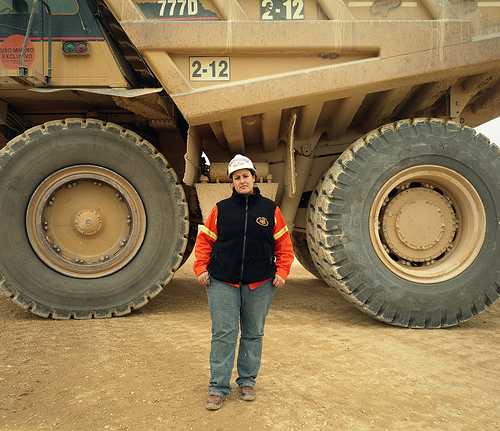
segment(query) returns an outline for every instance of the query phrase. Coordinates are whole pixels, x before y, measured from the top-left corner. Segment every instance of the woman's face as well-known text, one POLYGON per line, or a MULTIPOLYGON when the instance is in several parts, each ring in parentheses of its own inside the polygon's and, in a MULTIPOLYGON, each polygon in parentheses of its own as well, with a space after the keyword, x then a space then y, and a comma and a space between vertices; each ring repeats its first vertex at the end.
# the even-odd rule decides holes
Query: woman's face
POLYGON ((241 169, 236 171, 232 175, 232 182, 235 189, 237 193, 243 194, 248 196, 249 194, 253 193, 253 188, 255 179, 250 170, 248 169, 241 169))

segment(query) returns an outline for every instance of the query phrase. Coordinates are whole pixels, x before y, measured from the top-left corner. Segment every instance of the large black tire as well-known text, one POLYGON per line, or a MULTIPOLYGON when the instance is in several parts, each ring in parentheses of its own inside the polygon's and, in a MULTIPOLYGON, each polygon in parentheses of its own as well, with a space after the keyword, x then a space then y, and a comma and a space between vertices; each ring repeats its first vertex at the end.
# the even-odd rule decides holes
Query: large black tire
POLYGON ((180 264, 186 246, 189 228, 188 211, 183 189, 174 171, 153 146, 134 133, 116 125, 95 120, 68 119, 63 121, 54 121, 32 128, 9 143, 0 155, 0 255, 1 291, 22 307, 44 317, 85 319, 124 315, 142 306, 161 291, 180 264), (51 234, 57 230, 56 216, 64 218, 66 208, 70 213, 68 228, 58 231, 59 239, 67 245, 59 245, 51 234), (81 246, 73 238, 92 247, 97 240, 96 252, 81 246), (73 258, 76 252, 84 253, 84 258, 73 258), (55 201, 59 206, 57 212, 52 206, 55 201), (47 237, 41 234, 47 228, 47 237), (122 231, 126 237, 121 240, 122 231))
MULTIPOLYGON (((317 259, 313 259, 310 252, 306 233, 298 232, 294 231, 291 237, 295 256, 301 265, 313 275, 319 279, 324 279, 325 275, 321 275, 322 266, 317 266, 316 263, 317 259)), ((319 179, 314 189, 311 194, 308 204, 308 207, 315 207, 318 194, 324 180, 324 173, 319 179)))
POLYGON ((318 270, 311 257, 308 246, 307 241, 306 234, 302 232, 297 232, 293 231, 291 238, 293 244, 294 254, 297 259, 302 266, 313 275, 319 279, 323 279, 318 270))
POLYGON ((481 135, 476 135, 473 129, 440 120, 415 119, 387 125, 357 141, 337 160, 327 173, 320 189, 315 192, 308 210, 307 238, 312 257, 327 283, 334 287, 360 310, 380 320, 397 326, 417 328, 435 328, 451 326, 479 314, 498 299, 500 292, 500 228, 500 150, 481 135))
POLYGON ((187 239, 187 243, 183 256, 181 263, 179 266, 179 268, 188 260, 192 253, 196 244, 196 242, 198 234, 198 223, 192 222, 190 222, 189 229, 189 231, 187 239))

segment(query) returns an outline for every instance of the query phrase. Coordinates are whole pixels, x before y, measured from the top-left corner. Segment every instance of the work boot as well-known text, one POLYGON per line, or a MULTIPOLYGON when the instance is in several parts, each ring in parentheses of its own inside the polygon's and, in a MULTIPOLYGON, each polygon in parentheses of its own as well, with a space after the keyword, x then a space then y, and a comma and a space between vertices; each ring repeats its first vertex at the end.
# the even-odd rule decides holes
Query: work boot
POLYGON ((216 395, 210 394, 207 401, 206 405, 206 409, 209 410, 217 410, 221 408, 222 406, 223 401, 223 397, 219 395, 216 395))
POLYGON ((250 386, 242 386, 240 389, 240 398, 245 401, 254 401, 256 397, 254 388, 250 386))

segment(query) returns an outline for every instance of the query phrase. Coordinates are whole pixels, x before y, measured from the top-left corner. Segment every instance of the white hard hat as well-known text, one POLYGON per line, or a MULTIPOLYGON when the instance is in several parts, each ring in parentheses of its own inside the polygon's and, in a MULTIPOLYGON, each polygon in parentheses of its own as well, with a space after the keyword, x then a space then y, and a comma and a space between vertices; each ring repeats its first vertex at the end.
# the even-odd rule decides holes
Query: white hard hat
POLYGON ((242 169, 249 169, 255 175, 255 167, 252 161, 248 157, 238 154, 229 162, 227 172, 230 179, 233 172, 242 169))

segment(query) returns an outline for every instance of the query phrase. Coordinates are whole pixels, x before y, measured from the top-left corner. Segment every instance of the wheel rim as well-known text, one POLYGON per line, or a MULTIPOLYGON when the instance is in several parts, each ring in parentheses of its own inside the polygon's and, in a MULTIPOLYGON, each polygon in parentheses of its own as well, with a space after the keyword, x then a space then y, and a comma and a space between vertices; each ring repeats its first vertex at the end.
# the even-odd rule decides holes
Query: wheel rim
POLYGON ((29 240, 35 252, 41 260, 51 268, 63 274, 78 278, 96 278, 112 274, 127 265, 138 251, 144 239, 146 227, 146 215, 140 196, 130 183, 114 172, 104 168, 90 165, 80 165, 63 169, 47 177, 37 188, 31 198, 27 208, 26 225, 29 240))
POLYGON ((434 283, 448 280, 463 272, 476 258, 484 241, 486 229, 486 217, 483 204, 477 192, 467 179, 456 172, 444 167, 432 165, 421 165, 404 170, 387 181, 376 196, 370 212, 370 235, 372 244, 379 258, 392 272, 407 280, 422 283, 434 283))

